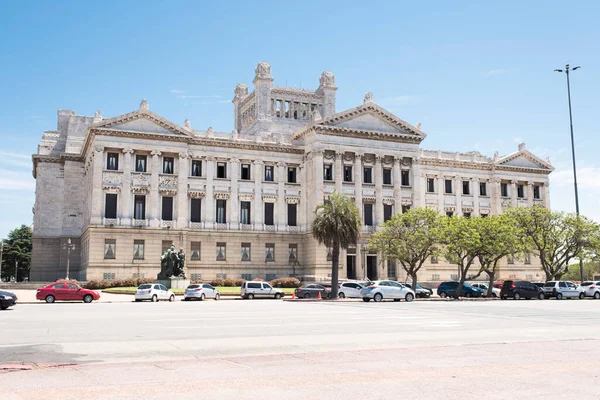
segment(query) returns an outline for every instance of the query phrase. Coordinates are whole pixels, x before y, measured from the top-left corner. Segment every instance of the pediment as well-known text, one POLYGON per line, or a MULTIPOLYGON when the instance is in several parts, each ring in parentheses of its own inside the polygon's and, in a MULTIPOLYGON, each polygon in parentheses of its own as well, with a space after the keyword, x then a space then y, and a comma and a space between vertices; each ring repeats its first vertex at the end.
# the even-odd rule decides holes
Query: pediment
POLYGON ((537 169, 544 170, 553 170, 554 168, 549 163, 544 161, 526 150, 523 150, 501 158, 496 161, 496 165, 501 166, 519 168, 537 169))
POLYGON ((191 132, 147 110, 139 110, 134 112, 102 121, 92 126, 97 129, 104 129, 130 132, 154 134, 185 136, 190 136, 191 132))

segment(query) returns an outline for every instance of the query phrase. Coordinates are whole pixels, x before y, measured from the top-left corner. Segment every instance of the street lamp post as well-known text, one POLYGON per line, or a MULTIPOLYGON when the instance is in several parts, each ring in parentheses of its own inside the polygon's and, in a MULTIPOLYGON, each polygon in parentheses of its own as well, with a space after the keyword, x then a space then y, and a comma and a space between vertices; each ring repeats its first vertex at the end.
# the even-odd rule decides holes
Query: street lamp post
MULTIPOLYGON (((570 81, 570 70, 574 71, 579 69, 582 67, 578 66, 572 68, 567 63, 564 69, 554 69, 555 72, 565 73, 567 82, 568 102, 570 125, 570 129, 572 152, 572 162, 573 166, 574 186, 575 199, 576 213, 579 217, 579 205, 578 190, 576 168, 576 159, 575 154, 574 135, 573 131, 572 110, 571 104, 570 81)), ((583 265, 583 261, 580 257, 579 263, 580 271, 580 279, 582 283, 584 279, 583 265)))
POLYGON ((70 257, 70 252, 75 249, 75 244, 72 244, 71 239, 72 238, 69 238, 67 243, 63 245, 63 249, 66 249, 67 251, 67 257, 66 276, 66 280, 69 280, 70 257))
POLYGON ((0 241, 0 282, 2 282, 2 277, 1 272, 2 268, 3 252, 4 243, 3 239, 1 240, 0 241))

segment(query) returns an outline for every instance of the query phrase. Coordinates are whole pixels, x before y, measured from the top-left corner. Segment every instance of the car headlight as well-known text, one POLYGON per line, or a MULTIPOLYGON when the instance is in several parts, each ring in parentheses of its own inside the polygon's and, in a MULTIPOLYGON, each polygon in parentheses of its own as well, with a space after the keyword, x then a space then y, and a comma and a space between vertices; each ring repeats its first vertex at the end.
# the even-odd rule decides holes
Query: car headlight
POLYGON ((4 295, 0 295, 0 300, 12 300, 12 296, 4 295))

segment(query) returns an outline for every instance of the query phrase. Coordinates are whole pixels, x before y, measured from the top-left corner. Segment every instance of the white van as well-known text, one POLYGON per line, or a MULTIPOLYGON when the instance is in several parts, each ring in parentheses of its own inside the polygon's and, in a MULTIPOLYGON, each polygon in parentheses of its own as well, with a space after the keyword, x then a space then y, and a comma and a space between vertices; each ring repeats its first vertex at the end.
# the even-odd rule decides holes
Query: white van
POLYGON ((242 284, 241 289, 240 295, 243 299, 266 298, 270 298, 279 299, 285 296, 282 290, 273 288, 269 283, 261 282, 246 281, 242 284))

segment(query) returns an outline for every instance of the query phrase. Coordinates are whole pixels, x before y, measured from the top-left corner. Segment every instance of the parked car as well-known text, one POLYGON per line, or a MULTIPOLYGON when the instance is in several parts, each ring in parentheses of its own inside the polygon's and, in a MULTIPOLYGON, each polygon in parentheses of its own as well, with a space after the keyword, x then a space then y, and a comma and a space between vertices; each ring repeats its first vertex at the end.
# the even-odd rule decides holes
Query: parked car
POLYGON ((428 298, 433 295, 433 290, 430 288, 424 287, 417 283, 416 288, 416 290, 413 289, 412 284, 413 283, 403 283, 406 287, 413 290, 418 298, 428 298))
POLYGON ((82 288, 77 284, 66 282, 55 282, 44 287, 37 289, 36 296, 36 300, 44 300, 48 303, 53 303, 56 301, 82 301, 85 303, 89 303, 100 298, 99 292, 92 290, 82 288))
MULTIPOLYGON (((488 290, 488 285, 484 283, 476 282, 470 283, 471 286, 481 289, 484 293, 483 294, 484 297, 487 296, 488 290)), ((492 292, 491 297, 495 298, 500 296, 501 289, 494 287, 492 287, 492 292)))
POLYGON ((240 296, 244 299, 265 298, 271 298, 278 299, 283 298, 285 294, 283 290, 273 288, 270 284, 263 282, 259 282, 247 281, 242 284, 240 292, 240 296))
POLYGON ((319 284, 307 284, 295 289, 295 296, 299 298, 317 298, 320 292, 322 298, 329 298, 332 289, 319 284))
POLYGON ((138 302, 148 300, 153 302, 157 302, 161 300, 167 300, 171 302, 175 301, 175 294, 171 290, 167 289, 164 285, 155 283, 153 284, 143 284, 138 287, 135 294, 135 301, 138 302))
POLYGON ((395 281, 384 280, 382 281, 376 281, 360 290, 360 295, 366 303, 372 299, 376 302, 379 302, 385 299, 392 299, 395 301, 399 301, 403 299, 409 302, 413 301, 415 297, 415 292, 411 289, 395 281))
POLYGON ((0 308, 1 310, 5 310, 10 307, 15 305, 17 301, 17 297, 14 293, 6 291, 0 290, 0 308))
POLYGON ((545 282, 532 282, 532 284, 533 284, 543 289, 543 288, 545 284, 545 282))
POLYGON ((358 282, 344 282, 339 285, 338 296, 340 298, 361 298, 360 291, 366 286, 362 283, 358 282))
MULTIPOLYGON (((453 281, 449 281, 447 282, 443 282, 438 286, 437 293, 441 298, 451 297, 458 298, 458 286, 459 282, 453 281)), ((468 298, 475 297, 482 297, 484 294, 483 290, 476 288, 472 286, 467 283, 464 283, 462 288, 461 295, 468 298)))
POLYGON ((518 281, 508 280, 504 281, 502 289, 500 294, 500 298, 504 300, 508 298, 512 298, 518 301, 520 298, 524 298, 528 299, 535 298, 542 300, 546 297, 543 288, 538 286, 533 283, 526 281, 518 281))
POLYGON ((545 284, 543 289, 546 297, 554 297, 559 300, 565 298, 576 298, 583 299, 585 296, 583 289, 575 284, 571 282, 567 281, 550 281, 545 284))
POLYGON ((193 300, 204 300, 207 298, 212 298, 219 301, 220 294, 216 288, 209 284, 203 283, 205 284, 192 284, 187 287, 184 293, 184 301, 193 300))
POLYGON ((592 297, 595 299, 600 299, 600 281, 586 281, 581 284, 581 287, 584 292, 584 296, 588 297, 592 297))

